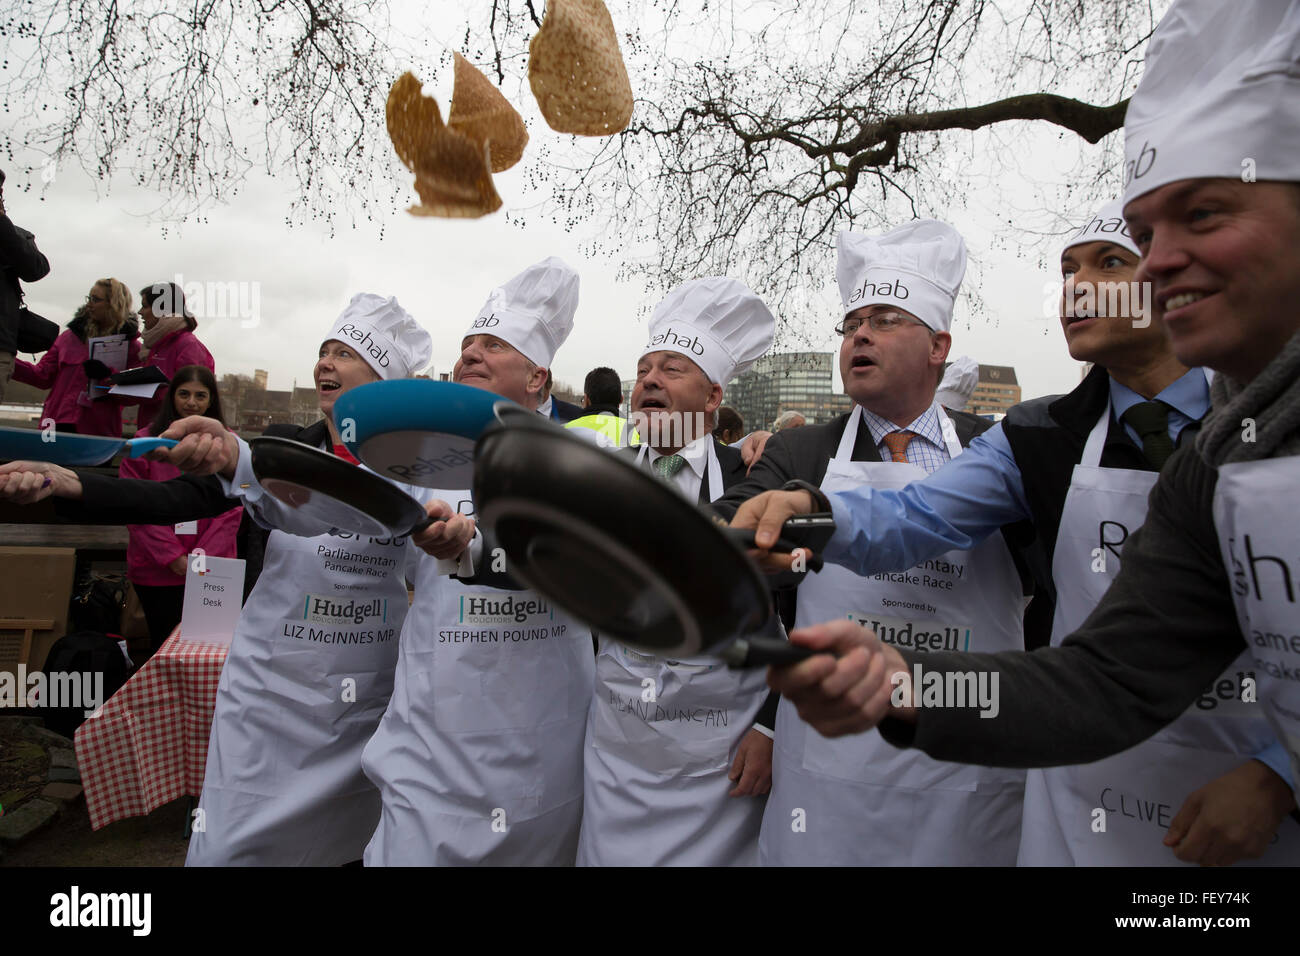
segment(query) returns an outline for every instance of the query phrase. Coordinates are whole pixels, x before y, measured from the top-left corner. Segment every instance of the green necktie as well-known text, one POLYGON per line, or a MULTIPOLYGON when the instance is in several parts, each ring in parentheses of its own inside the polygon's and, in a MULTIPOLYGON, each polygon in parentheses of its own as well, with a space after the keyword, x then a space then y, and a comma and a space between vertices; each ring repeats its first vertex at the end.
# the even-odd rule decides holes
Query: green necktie
POLYGON ((1174 445, 1169 433, 1169 406, 1160 401, 1143 401, 1129 408, 1122 417, 1140 436, 1145 457, 1157 470, 1161 469, 1174 450, 1174 445))
POLYGON ((653 467, 657 477, 666 482, 671 482, 672 478, 679 472, 686 463, 685 459, 679 454, 666 455, 654 460, 653 467))

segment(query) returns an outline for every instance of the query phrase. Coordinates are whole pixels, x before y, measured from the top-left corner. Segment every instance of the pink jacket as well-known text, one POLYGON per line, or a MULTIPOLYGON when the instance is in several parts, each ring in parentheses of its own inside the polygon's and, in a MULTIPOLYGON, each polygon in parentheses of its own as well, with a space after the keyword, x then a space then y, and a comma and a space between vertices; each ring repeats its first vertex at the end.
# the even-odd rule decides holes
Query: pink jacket
MULTIPOLYGON (((87 391, 88 379, 81 366, 89 357, 87 344, 70 328, 60 334, 38 363, 16 359, 12 378, 17 381, 50 391, 43 408, 42 419, 53 419, 57 424, 76 424, 79 433, 120 438, 122 434, 122 406, 114 399, 103 399, 83 405, 81 396, 87 391)), ((129 341, 127 368, 139 365, 140 340, 136 338, 129 341)))
MULTIPOLYGON (((127 554, 128 578, 134 583, 146 586, 184 586, 184 577, 174 574, 167 565, 176 558, 200 548, 209 556, 232 558, 237 556, 236 538, 242 515, 242 506, 237 506, 214 518, 198 519, 196 534, 177 534, 172 525, 128 525, 129 539, 127 554)), ((119 465, 119 477, 166 481, 181 473, 175 466, 142 458, 124 458, 119 465)), ((140 438, 148 434, 148 428, 142 428, 136 433, 140 438)))
MULTIPOLYGON (((170 380, 180 368, 190 365, 203 365, 215 373, 214 361, 209 351, 194 334, 183 328, 159 342, 146 359, 145 366, 157 366, 170 380)), ((140 401, 137 422, 142 429, 148 427, 168 396, 168 389, 164 386, 158 390, 152 398, 140 401)))

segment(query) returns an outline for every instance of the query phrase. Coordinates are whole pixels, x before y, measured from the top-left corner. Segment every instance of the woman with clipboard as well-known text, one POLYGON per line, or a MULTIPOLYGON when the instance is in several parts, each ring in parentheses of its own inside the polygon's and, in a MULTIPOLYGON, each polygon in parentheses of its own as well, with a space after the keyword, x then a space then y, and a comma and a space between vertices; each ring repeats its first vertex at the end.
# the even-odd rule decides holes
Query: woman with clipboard
POLYGON ((121 438, 122 434, 122 415, 120 403, 110 400, 97 400, 93 383, 116 372, 139 364, 141 347, 137 322, 132 310, 132 293, 122 282, 112 277, 97 281, 65 330, 36 364, 16 358, 12 380, 50 391, 41 413, 42 425, 52 420, 57 431, 121 438))

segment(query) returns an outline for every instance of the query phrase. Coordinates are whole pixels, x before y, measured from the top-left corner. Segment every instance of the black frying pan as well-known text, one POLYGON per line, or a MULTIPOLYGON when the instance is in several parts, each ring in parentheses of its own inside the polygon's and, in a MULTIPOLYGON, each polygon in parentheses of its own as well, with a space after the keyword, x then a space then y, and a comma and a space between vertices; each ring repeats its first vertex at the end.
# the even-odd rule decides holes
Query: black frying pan
POLYGON ((325 451, 291 440, 273 437, 258 437, 249 442, 253 472, 268 493, 308 517, 346 531, 377 537, 405 536, 422 530, 432 524, 423 505, 382 478, 325 451))
MULTIPOLYGON (((677 659, 705 654, 720 657, 733 667, 794 663, 816 652, 786 642, 772 611, 769 587, 742 547, 701 510, 627 460, 571 434, 530 412, 504 408, 478 441, 473 492, 479 520, 492 531, 508 557, 512 574, 593 627, 597 632, 650 654, 677 659)), ((752 547, 753 532, 739 532, 752 547)))

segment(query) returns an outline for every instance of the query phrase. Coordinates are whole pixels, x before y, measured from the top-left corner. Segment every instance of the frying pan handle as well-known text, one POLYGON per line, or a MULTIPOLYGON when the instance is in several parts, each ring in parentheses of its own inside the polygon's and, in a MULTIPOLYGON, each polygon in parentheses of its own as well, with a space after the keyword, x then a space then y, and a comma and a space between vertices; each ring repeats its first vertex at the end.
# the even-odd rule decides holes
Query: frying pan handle
POLYGON ((770 666, 785 666, 798 663, 816 654, 825 652, 790 643, 783 639, 765 636, 756 636, 736 640, 724 650, 723 656, 729 668, 738 669, 770 666))
POLYGON ((426 517, 410 529, 408 536, 414 535, 425 530, 435 523, 445 521, 443 518, 438 518, 426 517))
MULTIPOLYGON (((741 547, 748 549, 756 549, 755 538, 755 529, 746 529, 727 527, 722 529, 729 539, 741 547)), ((807 547, 790 542, 787 538, 779 537, 770 550, 779 553, 789 553, 796 549, 807 547)), ((824 567, 824 560, 814 553, 807 561, 808 569, 814 572, 818 572, 824 567)))

